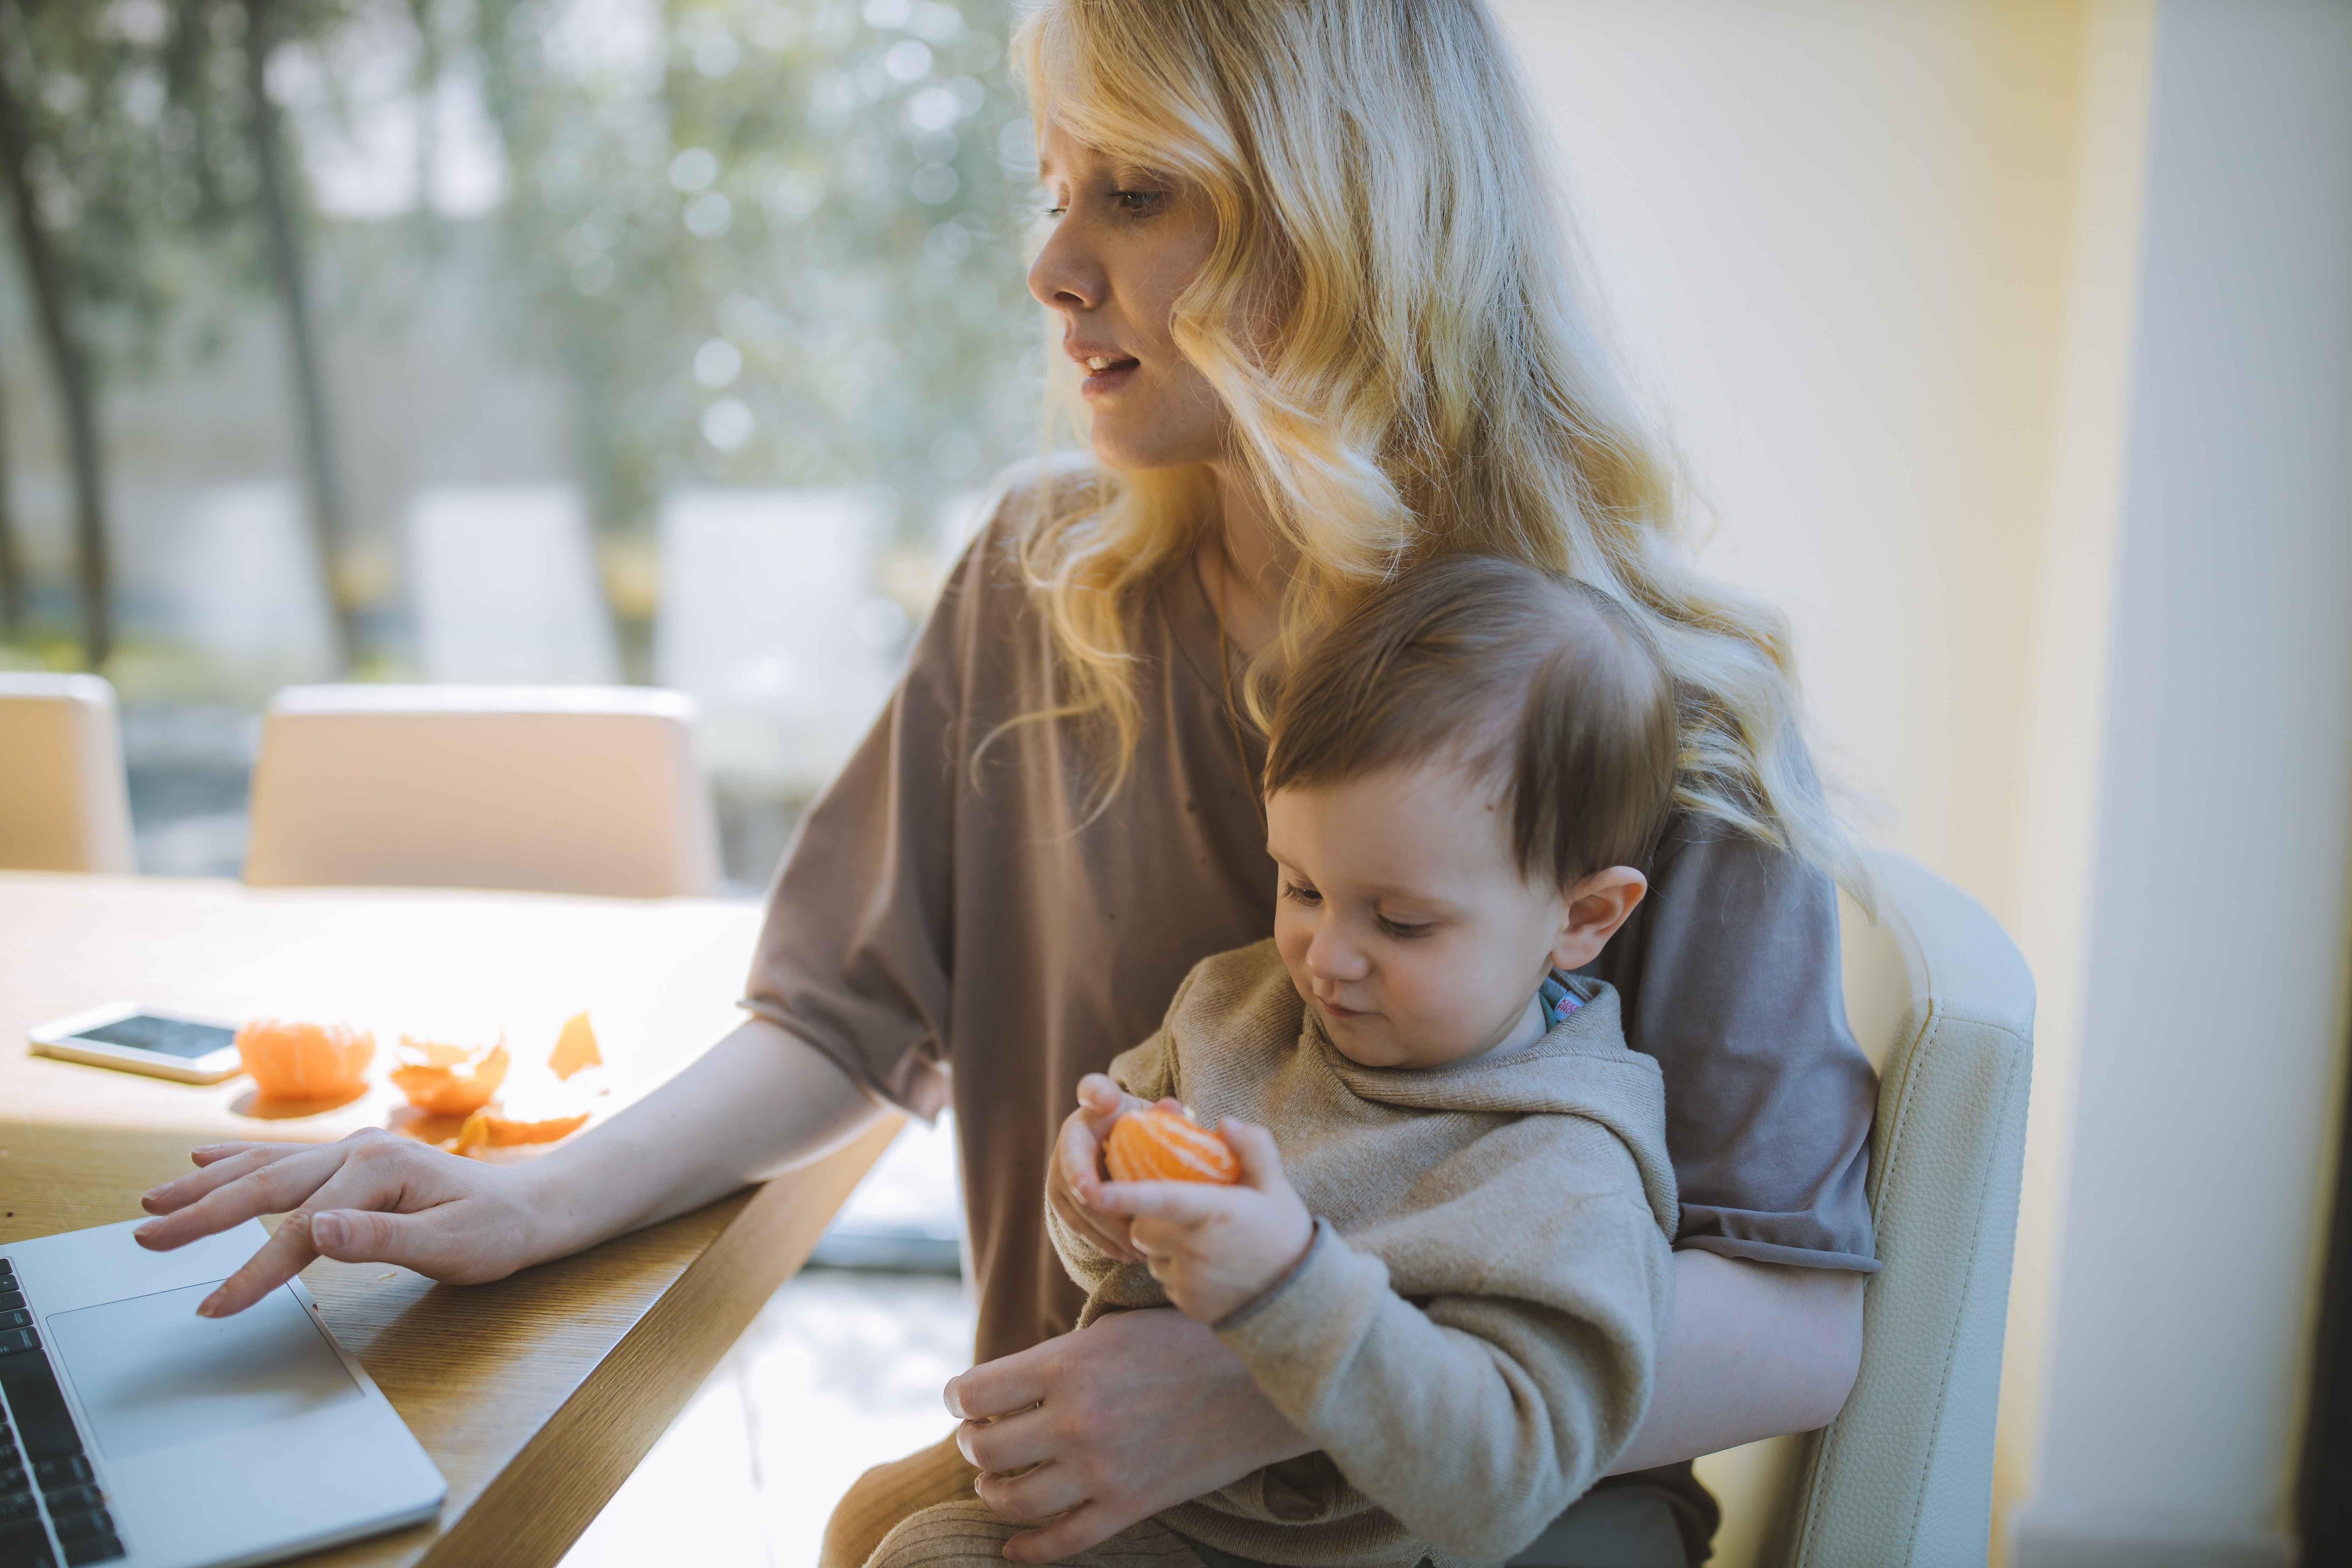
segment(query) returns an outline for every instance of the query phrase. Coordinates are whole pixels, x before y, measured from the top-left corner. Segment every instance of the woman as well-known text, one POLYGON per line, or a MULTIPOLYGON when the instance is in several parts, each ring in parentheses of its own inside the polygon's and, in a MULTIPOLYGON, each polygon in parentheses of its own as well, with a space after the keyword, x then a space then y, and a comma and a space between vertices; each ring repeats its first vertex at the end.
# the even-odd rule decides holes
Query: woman
MULTIPOLYGON (((447 1280, 486 1280, 681 1211, 836 1146, 887 1102, 924 1113, 955 1103, 981 1301, 980 1364, 950 1385, 954 1440, 868 1475, 834 1520, 826 1562, 853 1565, 905 1511, 971 1488, 1006 1518, 1052 1520, 1007 1549, 1018 1561, 1046 1562, 1302 1448, 1213 1336, 1170 1311, 1131 1313, 1067 1335, 1077 1300, 1045 1242, 1039 1202, 1049 1143, 1079 1078, 1149 1032, 1193 962, 1269 932, 1275 880, 1257 813, 1258 714, 1290 651, 1398 565, 1436 552, 1486 551, 1572 573, 1624 602, 1656 631, 1678 680, 1685 726, 1677 818, 1653 868, 1653 895, 1601 965, 1624 995, 1631 1041, 1662 1062, 1684 1205, 1675 1321, 1629 1472, 1830 1419, 1854 1375, 1871 1234, 1861 1184, 1874 1085, 1843 1023, 1832 876, 1850 862, 1805 756, 1780 623, 1693 575, 1673 524, 1670 489, 1571 304, 1528 118, 1497 31, 1477 0, 1047 0, 1020 30, 1055 226, 1029 277, 1083 379, 1095 464, 1019 485, 956 573, 886 714, 804 824, 777 876, 741 1027, 653 1097, 536 1165, 491 1168, 380 1135, 318 1148, 238 1144, 197 1154, 205 1168, 151 1194, 150 1246, 173 1246, 265 1211, 296 1215, 207 1307, 234 1311, 317 1255, 399 1262, 447 1280)), ((1685 1467, 1634 1478, 1601 1510, 1650 1543, 1627 1560, 1678 1562, 1712 1519, 1685 1467)))

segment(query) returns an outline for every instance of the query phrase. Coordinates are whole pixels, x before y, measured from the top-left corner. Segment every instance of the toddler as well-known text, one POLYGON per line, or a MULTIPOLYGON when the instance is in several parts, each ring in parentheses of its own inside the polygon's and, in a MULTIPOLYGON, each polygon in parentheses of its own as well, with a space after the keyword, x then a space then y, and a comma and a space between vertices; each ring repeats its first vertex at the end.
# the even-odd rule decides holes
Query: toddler
MULTIPOLYGON (((1159 1032, 1082 1082, 1048 1176, 1048 1226, 1064 1264, 1089 1294, 1080 1327, 1111 1311, 1170 1304, 1217 1331, 1266 1394, 1318 1449, 1172 1509, 1066 1561, 1100 1567, 1498 1563, 1523 1548, 1604 1472, 1643 1416, 1671 1293, 1669 1247, 1677 1214, 1657 1065, 1627 1047, 1612 988, 1580 975, 1643 897, 1645 861, 1667 813, 1678 753, 1673 690, 1643 632, 1599 592, 1496 559, 1460 556, 1409 571, 1321 641, 1291 675, 1274 721, 1265 785, 1269 850, 1280 875, 1274 939, 1202 961, 1179 988, 1159 1032), (1097 1150, 1119 1115, 1177 1100, 1216 1126, 1241 1165, 1237 1184, 1104 1181, 1097 1150)), ((972 1500, 922 1510, 884 1540, 873 1568, 995 1562, 1015 1525, 972 1500)))

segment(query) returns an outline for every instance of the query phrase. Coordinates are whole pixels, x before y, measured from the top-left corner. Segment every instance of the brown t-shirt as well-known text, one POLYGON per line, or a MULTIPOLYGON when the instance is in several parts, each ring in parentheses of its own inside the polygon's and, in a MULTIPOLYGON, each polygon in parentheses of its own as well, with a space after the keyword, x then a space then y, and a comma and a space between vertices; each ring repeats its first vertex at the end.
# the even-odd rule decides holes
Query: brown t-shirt
MULTIPOLYGON (((1185 974, 1202 958, 1270 936, 1276 881, 1254 796, 1263 740, 1229 721, 1219 675, 1219 627, 1188 559, 1164 574, 1138 604, 1133 645, 1143 725, 1130 773, 1105 807, 1090 816, 1100 752, 1066 722, 1003 723, 1036 710, 1055 690, 1052 640, 1012 557, 1013 528, 1002 512, 965 555, 923 632, 890 705, 798 830, 774 880, 745 1006, 816 1047, 878 1098, 927 1118, 953 1100, 980 1300, 977 1356, 991 1360, 1072 1328, 1083 1301, 1046 1240, 1041 1203, 1047 1155, 1079 1078, 1153 1033, 1185 974)), ((1591 970, 1622 993, 1629 1043, 1659 1061, 1682 1206, 1678 1245, 1773 1262, 1874 1270, 1864 1180, 1875 1081, 1843 1017, 1834 891, 1827 877, 1754 841, 1685 818, 1673 824, 1654 864, 1652 894, 1591 970)))

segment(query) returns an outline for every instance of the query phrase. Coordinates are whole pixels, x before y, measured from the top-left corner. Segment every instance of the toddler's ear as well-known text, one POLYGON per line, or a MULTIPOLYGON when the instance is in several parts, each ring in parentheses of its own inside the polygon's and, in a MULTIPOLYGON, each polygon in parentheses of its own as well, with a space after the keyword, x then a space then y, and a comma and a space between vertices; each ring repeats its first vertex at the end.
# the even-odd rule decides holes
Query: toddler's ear
POLYGON ((1638 906, 1647 889, 1646 876, 1631 867, 1616 866, 1592 873, 1579 881, 1565 896, 1560 925, 1552 955, 1555 968, 1573 970, 1591 962, 1638 906))

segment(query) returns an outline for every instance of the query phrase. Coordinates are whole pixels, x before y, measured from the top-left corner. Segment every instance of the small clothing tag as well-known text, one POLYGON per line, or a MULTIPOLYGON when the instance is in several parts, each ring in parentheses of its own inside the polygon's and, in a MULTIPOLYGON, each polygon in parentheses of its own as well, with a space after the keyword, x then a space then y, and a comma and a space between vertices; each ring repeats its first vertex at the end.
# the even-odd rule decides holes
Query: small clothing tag
POLYGON ((1540 984, 1539 995, 1548 1025, 1555 1025, 1566 1019, 1581 1008, 1585 1005, 1567 985, 1560 972, 1555 971, 1540 984))

